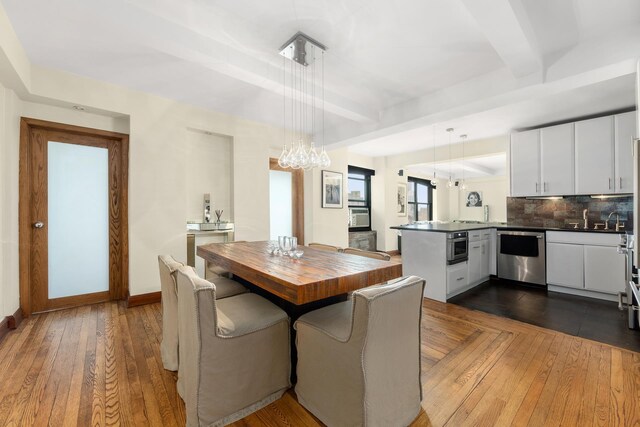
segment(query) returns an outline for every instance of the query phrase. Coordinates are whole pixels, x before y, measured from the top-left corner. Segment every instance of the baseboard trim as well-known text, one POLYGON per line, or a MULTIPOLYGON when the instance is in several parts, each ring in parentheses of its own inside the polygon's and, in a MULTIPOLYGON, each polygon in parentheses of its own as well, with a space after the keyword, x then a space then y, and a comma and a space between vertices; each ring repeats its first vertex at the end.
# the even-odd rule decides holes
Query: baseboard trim
POLYGON ((18 310, 12 315, 6 317, 0 321, 0 341, 12 330, 17 328, 23 320, 22 310, 19 307, 18 310))
POLYGON ((392 250, 390 251, 386 251, 387 254, 391 256, 393 256, 400 255, 400 251, 398 250, 392 250))
POLYGON ((137 295, 127 295, 127 308, 129 308, 149 304, 156 303, 161 301, 161 292, 155 292, 137 295))

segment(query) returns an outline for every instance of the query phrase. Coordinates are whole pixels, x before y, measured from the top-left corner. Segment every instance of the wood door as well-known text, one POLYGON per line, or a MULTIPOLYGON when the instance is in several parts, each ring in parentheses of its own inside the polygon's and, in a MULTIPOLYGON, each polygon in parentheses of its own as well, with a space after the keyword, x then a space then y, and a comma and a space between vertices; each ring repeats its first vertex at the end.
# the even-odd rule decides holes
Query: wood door
POLYGON ((25 317, 33 313, 116 299, 125 299, 128 292, 128 234, 127 213, 128 135, 31 119, 21 118, 19 215, 20 219, 20 292, 21 308, 25 317), (107 169, 108 219, 108 266, 108 291, 81 293, 52 299, 49 294, 49 210, 48 153, 50 143, 106 149, 107 169))
POLYGON ((277 159, 271 158, 269 160, 270 170, 288 172, 292 174, 292 234, 297 237, 297 241, 298 245, 304 245, 304 173, 302 169, 287 169, 279 166, 277 159))

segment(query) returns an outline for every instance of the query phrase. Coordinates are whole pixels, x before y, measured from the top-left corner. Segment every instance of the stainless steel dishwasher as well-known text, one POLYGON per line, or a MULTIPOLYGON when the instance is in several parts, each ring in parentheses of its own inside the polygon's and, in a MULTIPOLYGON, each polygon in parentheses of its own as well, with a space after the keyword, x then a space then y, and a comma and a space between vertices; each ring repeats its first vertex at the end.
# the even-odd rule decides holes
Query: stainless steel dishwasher
POLYGON ((546 257, 545 236, 545 232, 529 231, 500 230, 496 233, 498 238, 497 246, 498 258, 497 263, 498 277, 506 279, 536 284, 546 286, 546 257))

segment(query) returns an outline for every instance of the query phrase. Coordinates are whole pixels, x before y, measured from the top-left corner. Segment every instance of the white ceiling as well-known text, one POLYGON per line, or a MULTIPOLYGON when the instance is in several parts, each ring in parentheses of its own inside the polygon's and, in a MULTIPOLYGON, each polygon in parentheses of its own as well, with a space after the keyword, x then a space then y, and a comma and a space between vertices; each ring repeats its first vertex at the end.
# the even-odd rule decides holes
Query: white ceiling
POLYGON ((276 125, 282 125, 282 61, 277 49, 299 29, 329 47, 325 56, 326 142, 336 147, 348 145, 365 154, 384 155, 421 148, 432 126, 462 128, 473 139, 506 133, 510 129, 635 105, 632 74, 640 47, 640 2, 633 0, 382 0, 254 0, 234 1, 212 0, 121 0, 45 1, 0 0, 32 63, 176 99, 180 101, 276 125))
POLYGON ((455 159, 450 162, 448 161, 433 162, 411 165, 405 167, 405 171, 407 175, 416 175, 424 177, 432 177, 435 170, 437 179, 446 179, 450 176, 454 179, 468 179, 501 176, 506 175, 506 153, 502 153, 493 155, 461 159, 455 159))

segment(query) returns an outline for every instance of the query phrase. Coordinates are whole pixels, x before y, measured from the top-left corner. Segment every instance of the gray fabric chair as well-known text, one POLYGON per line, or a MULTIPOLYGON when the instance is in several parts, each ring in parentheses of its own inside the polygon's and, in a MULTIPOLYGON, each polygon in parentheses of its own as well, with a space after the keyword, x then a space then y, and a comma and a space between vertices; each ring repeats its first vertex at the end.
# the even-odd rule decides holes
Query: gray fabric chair
POLYGON ((367 251, 356 248, 344 248, 343 252, 348 254, 352 254, 356 255, 380 260, 387 261, 391 260, 391 256, 389 254, 382 252, 367 251))
POLYGON ((216 299, 217 286, 197 276, 193 269, 182 267, 177 272, 180 354, 178 388, 185 403, 187 426, 220 426, 229 424, 258 410, 279 398, 290 386, 290 323, 286 313, 265 299, 255 294, 247 293, 223 299, 216 299))
POLYGON ((296 394, 299 402, 324 423, 331 426, 405 426, 410 424, 420 412, 422 398, 420 353, 421 349, 420 329, 424 280, 413 275, 383 284, 354 291, 349 301, 328 306, 303 315, 295 323, 297 352, 298 357, 296 394))
POLYGON ((334 252, 342 252, 342 248, 336 246, 319 243, 309 243, 308 246, 312 248, 317 249, 334 252))
MULTIPOLYGON (((171 371, 177 371, 179 366, 178 343, 178 317, 176 280, 175 275, 177 270, 185 264, 177 261, 170 255, 159 255, 158 258, 161 286, 162 316, 163 321, 162 330, 161 355, 164 368, 171 371)), ((215 281, 218 289, 217 298, 223 298, 247 292, 248 290, 238 282, 225 278, 216 278, 215 281)))

